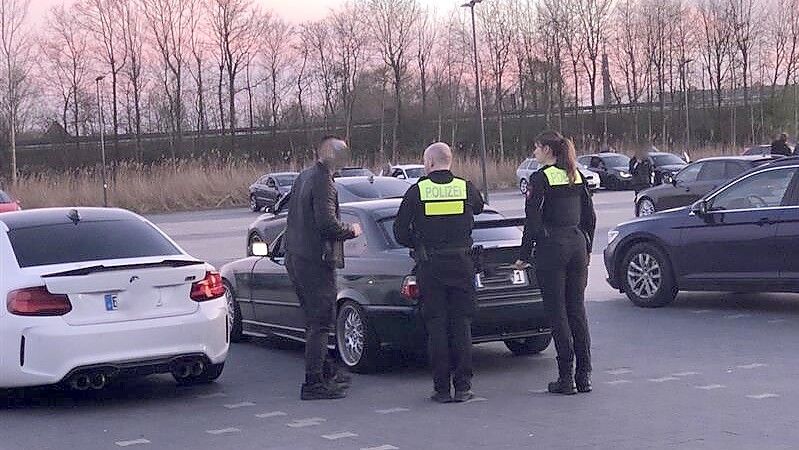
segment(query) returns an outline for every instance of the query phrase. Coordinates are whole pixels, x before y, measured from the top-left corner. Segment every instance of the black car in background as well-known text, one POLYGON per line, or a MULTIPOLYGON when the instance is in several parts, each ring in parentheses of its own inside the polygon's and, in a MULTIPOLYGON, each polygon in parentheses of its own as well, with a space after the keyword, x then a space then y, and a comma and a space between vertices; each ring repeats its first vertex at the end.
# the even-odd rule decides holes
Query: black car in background
POLYGON ((578 157, 578 162, 586 167, 591 171, 597 173, 600 177, 600 182, 601 186, 611 190, 629 189, 631 185, 631 175, 629 172, 629 166, 630 158, 624 154, 607 152, 585 155, 578 157))
POLYGON ((634 304, 646 307, 661 307, 673 301, 679 291, 772 292, 799 292, 799 158, 786 158, 755 168, 709 193, 691 206, 662 212, 619 225, 608 233, 609 242, 604 255, 609 284, 625 293, 634 304))
POLYGON ((752 168, 774 161, 777 157, 747 156, 728 156, 726 157, 716 157, 703 159, 688 165, 674 176, 667 176, 664 183, 645 190, 639 193, 635 200, 635 212, 638 217, 650 215, 656 212, 689 205, 696 201, 709 192, 752 168))
MULTIPOLYGON (((334 182, 340 203, 359 202, 378 199, 402 198, 411 185, 403 180, 391 177, 348 177, 336 178, 334 182)), ((252 242, 263 242, 270 244, 285 227, 286 216, 290 193, 286 193, 273 207, 267 209, 267 213, 260 216, 249 226, 247 236, 247 256, 252 255, 252 242)))
POLYGON ((261 177, 249 187, 249 207, 254 212, 260 211, 266 207, 273 206, 281 196, 289 192, 294 181, 299 174, 295 172, 280 172, 267 174, 261 177))
MULTIPOLYGON (((393 225, 401 200, 400 199, 341 204, 341 217, 344 222, 360 224, 364 232, 359 238, 346 241, 344 248, 346 267, 338 271, 337 321, 335 343, 342 362, 352 370, 362 372, 377 368, 387 348, 424 352, 426 338, 424 324, 420 316, 419 291, 413 272, 414 263, 407 248, 401 247, 393 238, 393 225)), ((537 354, 547 348, 551 340, 546 314, 533 267, 518 271, 511 266, 518 256, 523 219, 505 219, 493 210, 477 216, 473 237, 475 244, 483 247, 482 271, 476 279, 477 293, 477 309, 472 322, 473 343, 503 341, 515 355, 537 354)), ((229 305, 234 313, 232 340, 237 340, 243 335, 259 336, 274 335, 298 341, 304 341, 304 316, 284 265, 282 230, 265 257, 253 256, 226 265, 220 270, 227 287, 229 305)))
POLYGON ((649 152, 649 158, 652 166, 653 174, 652 184, 656 186, 664 182, 667 177, 673 176, 687 165, 686 161, 674 154, 665 152, 649 152))

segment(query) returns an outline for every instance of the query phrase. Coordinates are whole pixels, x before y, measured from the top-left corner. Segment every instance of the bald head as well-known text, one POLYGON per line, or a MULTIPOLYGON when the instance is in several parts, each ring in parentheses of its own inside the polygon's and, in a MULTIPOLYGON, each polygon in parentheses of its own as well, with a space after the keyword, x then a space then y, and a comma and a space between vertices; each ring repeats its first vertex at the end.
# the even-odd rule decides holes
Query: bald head
POLYGON ((451 168, 453 157, 451 149, 446 143, 439 142, 431 145, 424 151, 424 163, 426 171, 428 174, 434 171, 441 170, 450 170, 451 168))
POLYGON ((350 160, 351 155, 349 149, 344 141, 336 137, 326 137, 321 141, 317 150, 317 156, 320 161, 328 166, 331 170, 335 170, 346 165, 350 160))

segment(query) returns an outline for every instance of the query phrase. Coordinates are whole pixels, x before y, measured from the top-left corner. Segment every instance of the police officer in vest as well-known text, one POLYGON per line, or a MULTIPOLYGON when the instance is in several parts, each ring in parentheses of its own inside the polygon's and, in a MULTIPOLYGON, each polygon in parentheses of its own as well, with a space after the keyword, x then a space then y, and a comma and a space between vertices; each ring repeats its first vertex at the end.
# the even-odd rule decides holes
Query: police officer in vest
POLYGON ((474 265, 471 257, 473 216, 483 211, 484 203, 480 192, 468 181, 456 177, 451 173, 452 151, 446 143, 435 143, 424 151, 424 164, 427 175, 407 191, 401 204, 393 230, 397 242, 412 249, 416 264, 415 272, 420 290, 422 314, 426 324, 435 391, 431 399, 439 403, 464 402, 472 398, 471 321, 475 306, 474 265), (452 398, 453 384, 455 393, 452 398))
POLYGON ((550 393, 572 394, 591 391, 591 375, 590 338, 584 304, 584 292, 587 285, 588 267, 596 221, 592 200, 585 181, 577 168, 575 148, 572 142, 555 131, 546 131, 534 140, 534 157, 543 166, 531 176, 526 203, 526 218, 519 260, 514 264, 518 268, 529 266, 534 246, 537 278, 550 319, 556 349, 559 375, 558 380, 549 384, 548 389, 550 393))

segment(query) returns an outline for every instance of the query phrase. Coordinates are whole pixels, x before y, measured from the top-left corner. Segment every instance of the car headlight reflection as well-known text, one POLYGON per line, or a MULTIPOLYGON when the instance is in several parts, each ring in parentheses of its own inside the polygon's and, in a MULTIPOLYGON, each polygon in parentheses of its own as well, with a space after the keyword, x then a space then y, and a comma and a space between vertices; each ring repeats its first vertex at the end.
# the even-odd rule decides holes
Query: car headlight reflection
POLYGON ((622 171, 621 170, 620 175, 623 178, 628 178, 632 176, 627 172, 622 171))

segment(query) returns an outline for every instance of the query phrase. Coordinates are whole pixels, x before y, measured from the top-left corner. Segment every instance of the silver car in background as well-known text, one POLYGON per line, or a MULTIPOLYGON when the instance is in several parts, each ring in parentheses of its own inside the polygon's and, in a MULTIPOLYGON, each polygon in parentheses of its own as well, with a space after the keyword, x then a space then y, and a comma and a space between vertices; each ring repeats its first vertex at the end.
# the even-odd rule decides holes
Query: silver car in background
MULTIPOLYGON (((540 169, 540 164, 533 158, 526 158, 519 166, 516 172, 519 189, 523 195, 527 195, 528 186, 531 174, 540 169)), ((578 168, 588 183, 588 187, 592 192, 600 188, 600 178, 598 174, 589 170, 583 165, 578 163, 578 168)))

